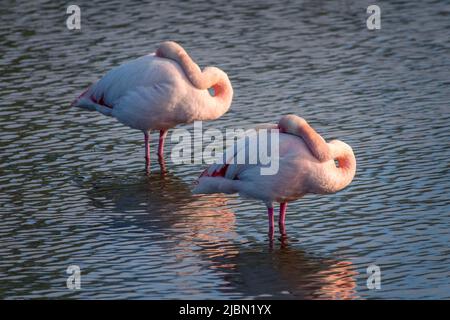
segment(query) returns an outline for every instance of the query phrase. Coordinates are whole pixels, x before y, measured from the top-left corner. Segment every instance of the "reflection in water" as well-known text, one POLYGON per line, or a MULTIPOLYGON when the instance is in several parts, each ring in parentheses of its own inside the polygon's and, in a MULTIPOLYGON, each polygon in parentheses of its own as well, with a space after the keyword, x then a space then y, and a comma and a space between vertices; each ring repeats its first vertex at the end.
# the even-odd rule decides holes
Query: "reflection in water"
MULTIPOLYGON (((168 243, 182 249, 176 258, 181 259, 194 255, 207 263, 207 268, 219 274, 223 279, 222 287, 217 289, 227 292, 237 292, 243 296, 259 298, 310 299, 352 299, 357 298, 355 277, 357 273, 349 261, 340 261, 312 256, 300 249, 289 245, 286 232, 279 243, 267 241, 265 249, 259 245, 243 245, 235 242, 235 217, 233 212, 227 208, 225 198, 211 196, 205 197, 191 195, 189 186, 180 179, 169 173, 165 175, 156 174, 127 182, 121 177, 99 177, 88 194, 97 207, 101 198, 113 202, 115 211, 124 214, 144 211, 148 213, 134 215, 134 223, 139 227, 176 241, 168 243)), ((116 219, 121 221, 121 215, 117 215, 116 219)))
MULTIPOLYGON (((113 210, 120 214, 114 217, 119 220, 123 214, 139 212, 135 217, 139 221, 139 225, 160 230, 174 229, 181 230, 190 230, 195 235, 203 228, 216 224, 221 226, 234 222, 234 215, 226 206, 226 198, 216 197, 203 197, 193 196, 189 185, 169 172, 162 174, 157 173, 146 176, 131 176, 127 178, 120 176, 116 177, 112 176, 96 177, 92 184, 92 188, 88 191, 88 195, 92 200, 94 206, 104 207, 103 201, 113 204, 113 210)), ((223 231, 231 230, 231 226, 223 231)))
MULTIPOLYGON (((243 248, 236 250, 237 254, 230 256, 213 256, 213 268, 222 272, 230 287, 248 297, 263 298, 302 299, 354 299, 358 298, 356 291, 356 273, 350 261, 338 261, 331 259, 312 257, 299 248, 281 245, 280 247, 267 251, 257 247, 243 248)), ((208 255, 207 249, 204 254, 208 255)))

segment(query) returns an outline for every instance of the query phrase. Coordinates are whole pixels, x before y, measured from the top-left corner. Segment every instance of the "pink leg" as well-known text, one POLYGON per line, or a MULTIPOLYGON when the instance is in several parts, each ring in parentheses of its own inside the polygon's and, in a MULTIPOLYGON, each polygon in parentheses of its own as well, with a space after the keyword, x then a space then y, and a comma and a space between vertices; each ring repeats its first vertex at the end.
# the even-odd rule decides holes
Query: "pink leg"
POLYGON ((164 146, 165 138, 167 134, 168 130, 160 130, 159 144, 158 149, 158 160, 161 168, 161 172, 164 173, 166 172, 166 168, 165 164, 163 150, 164 152, 164 146))
POLYGON ((148 172, 150 168, 150 153, 149 136, 149 132, 147 131, 144 132, 145 149, 145 153, 146 167, 146 171, 148 172))
POLYGON ((287 205, 287 203, 281 203, 280 205, 279 224, 279 230, 281 237, 280 239, 282 243, 282 245, 285 245, 286 244, 287 234, 286 236, 285 220, 287 205))
POLYGON ((269 227, 269 237, 271 241, 273 239, 274 231, 274 208, 272 207, 268 207, 268 211, 269 227))
POLYGON ((285 220, 287 205, 286 201, 285 203, 281 203, 280 206, 279 224, 280 226, 282 225, 284 226, 285 224, 285 220))
POLYGON ((160 130, 159 143, 158 151, 158 155, 159 159, 163 159, 163 153, 165 138, 167 134, 168 130, 160 130))

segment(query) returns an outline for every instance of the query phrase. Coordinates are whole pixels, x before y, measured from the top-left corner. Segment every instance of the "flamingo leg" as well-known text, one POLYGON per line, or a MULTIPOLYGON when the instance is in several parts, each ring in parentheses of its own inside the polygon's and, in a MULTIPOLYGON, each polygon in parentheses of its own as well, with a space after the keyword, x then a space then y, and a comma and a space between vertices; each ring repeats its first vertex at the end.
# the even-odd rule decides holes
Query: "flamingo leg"
POLYGON ((166 168, 165 164, 163 150, 164 152, 164 146, 165 138, 167 134, 168 130, 160 130, 159 142, 158 151, 158 161, 160 165, 161 171, 161 173, 165 174, 166 172, 166 168))
POLYGON ((165 140, 168 130, 160 130, 159 142, 158 151, 158 155, 159 161, 163 160, 163 153, 165 140))
POLYGON ((280 239, 283 245, 285 245, 285 244, 287 237, 285 225, 285 220, 287 205, 286 201, 285 203, 280 204, 279 224, 279 230, 281 237, 280 239))
POLYGON ((146 171, 149 172, 150 166, 150 153, 149 136, 149 132, 147 131, 144 132, 145 149, 145 153, 146 167, 146 171))
POLYGON ((273 240, 274 232, 274 208, 272 207, 268 207, 268 211, 269 227, 269 233, 268 233, 270 241, 271 240, 273 240))
POLYGON ((280 206, 279 222, 279 226, 284 226, 285 224, 285 220, 287 205, 286 201, 285 203, 281 203, 280 206))

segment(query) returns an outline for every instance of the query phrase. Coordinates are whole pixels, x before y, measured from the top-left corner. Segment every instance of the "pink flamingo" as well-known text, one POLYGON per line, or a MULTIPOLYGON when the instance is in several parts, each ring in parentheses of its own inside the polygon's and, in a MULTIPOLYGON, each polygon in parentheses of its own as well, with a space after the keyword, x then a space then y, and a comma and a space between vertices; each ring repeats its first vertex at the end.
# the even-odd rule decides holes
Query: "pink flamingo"
POLYGON ((235 164, 241 151, 248 155, 250 141, 246 140, 243 148, 239 150, 223 164, 214 164, 204 171, 197 181, 193 193, 238 193, 243 196, 264 201, 268 208, 269 228, 269 237, 273 239, 274 217, 273 202, 280 202, 279 226, 281 235, 285 236, 285 217, 288 202, 296 200, 309 193, 318 194, 330 194, 343 189, 352 181, 356 170, 356 160, 351 147, 342 141, 334 140, 327 143, 304 119, 294 115, 282 116, 278 124, 266 125, 261 128, 279 129, 279 171, 273 175, 260 175, 261 164, 235 164))
POLYGON ((150 163, 149 132, 153 130, 160 130, 158 153, 159 162, 163 165, 163 153, 164 141, 168 130, 182 123, 191 123, 196 120, 213 120, 219 118, 229 109, 232 100, 233 89, 226 73, 215 67, 205 67, 202 72, 199 67, 179 44, 169 41, 161 44, 155 52, 123 64, 113 69, 85 91, 71 105, 89 110, 100 112, 105 115, 114 117, 122 123, 130 127, 144 132, 146 168, 149 171, 150 163), (208 88, 213 88, 214 96, 209 93, 208 88))

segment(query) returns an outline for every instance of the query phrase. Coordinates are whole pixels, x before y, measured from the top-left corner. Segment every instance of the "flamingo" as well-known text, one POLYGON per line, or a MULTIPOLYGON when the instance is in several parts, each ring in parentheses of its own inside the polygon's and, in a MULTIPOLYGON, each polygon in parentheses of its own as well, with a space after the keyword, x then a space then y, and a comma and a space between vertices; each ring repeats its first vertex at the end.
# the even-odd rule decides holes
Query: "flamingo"
POLYGON ((144 135, 145 148, 146 170, 150 169, 150 149, 149 134, 151 130, 159 130, 158 160, 163 167, 163 151, 165 138, 169 129, 183 123, 191 123, 197 120, 214 120, 226 113, 232 102, 233 90, 227 74, 218 68, 214 67, 206 67, 202 71, 181 46, 175 42, 167 41, 161 44, 155 52, 125 63, 109 71, 99 80, 83 92, 71 105, 92 111, 97 111, 107 116, 112 116, 126 126, 143 131, 144 135), (213 88, 213 95, 207 90, 213 88))
POLYGON ((273 239, 274 219, 274 202, 280 203, 279 228, 281 235, 285 237, 285 219, 287 208, 287 203, 298 199, 307 194, 331 194, 343 189, 353 180, 356 170, 356 160, 351 147, 342 141, 333 140, 328 143, 302 118, 295 115, 286 115, 281 118, 278 124, 269 124, 256 128, 279 129, 279 158, 273 160, 279 160, 279 171, 273 175, 260 175, 260 169, 262 165, 259 161, 255 164, 236 164, 239 154, 243 152, 248 155, 249 147, 252 141, 248 139, 242 144, 242 148, 235 152, 232 145, 232 153, 226 151, 224 155, 233 154, 229 159, 225 159, 224 164, 214 164, 205 170, 196 181, 193 193, 199 194, 220 193, 232 194, 237 193, 244 197, 262 200, 267 206, 269 225, 269 237, 273 239))

